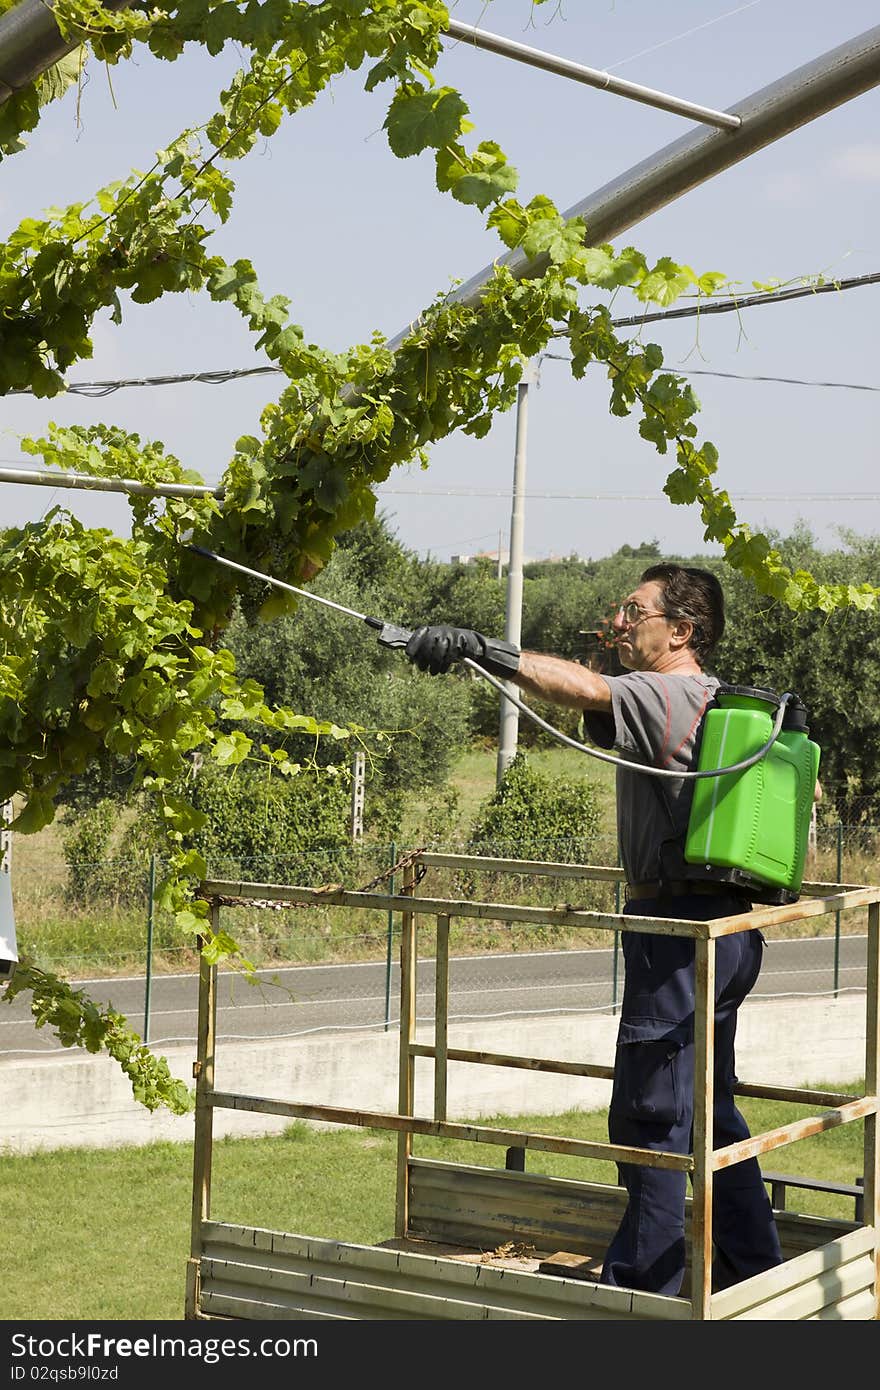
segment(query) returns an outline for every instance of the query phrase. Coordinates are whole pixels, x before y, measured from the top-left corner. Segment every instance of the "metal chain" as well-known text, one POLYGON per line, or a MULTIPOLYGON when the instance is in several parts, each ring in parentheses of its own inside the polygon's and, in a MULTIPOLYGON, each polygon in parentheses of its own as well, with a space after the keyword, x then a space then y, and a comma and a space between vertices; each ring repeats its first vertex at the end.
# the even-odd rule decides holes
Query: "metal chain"
MULTIPOLYGON (((363 892, 369 891, 393 876, 400 871, 410 866, 425 850, 428 846, 421 846, 410 852, 356 891, 363 892)), ((420 883, 427 871, 427 865, 421 864, 416 867, 415 885, 420 883)))
MULTIPOLYGON (((269 908, 280 911, 293 907, 301 908, 319 905, 314 899, 278 901, 262 899, 258 900, 227 895, 211 895, 210 901, 222 906, 248 906, 258 908, 269 908)), ((368 892, 412 864, 423 853, 427 846, 421 846, 413 850, 365 884, 353 891, 360 892, 368 892)), ((322 885, 313 891, 322 896, 328 896, 344 889, 344 884, 337 882, 322 885)), ((421 882, 427 871, 427 865, 417 865, 414 886, 421 882)))

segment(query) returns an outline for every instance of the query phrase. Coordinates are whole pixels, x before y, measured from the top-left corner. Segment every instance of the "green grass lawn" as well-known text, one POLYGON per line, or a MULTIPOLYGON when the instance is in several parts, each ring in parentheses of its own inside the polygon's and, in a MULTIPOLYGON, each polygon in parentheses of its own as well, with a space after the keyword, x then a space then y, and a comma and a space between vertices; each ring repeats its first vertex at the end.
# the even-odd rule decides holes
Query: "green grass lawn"
MULTIPOLYGON (((0 1188, 4 1195, 4 1320, 177 1320, 183 1317, 185 1262, 189 1253, 192 1153, 190 1145, 165 1142, 138 1148, 60 1150, 27 1156, 0 1156, 0 1188)), ((384 1130, 321 1130, 298 1122, 276 1137, 219 1140, 214 1147, 212 1214, 215 1219, 359 1243, 372 1244, 393 1235, 396 1136, 384 1130)), ((763 1163, 764 1171, 783 1171, 851 1183, 863 1172, 863 1125, 855 1122, 773 1153, 763 1163)), ((480 1124, 605 1141, 605 1110, 549 1116, 497 1116, 480 1124)), ((615 1170, 608 1163, 529 1152, 528 1170, 613 1183, 615 1170)), ((416 1154, 489 1166, 503 1166, 503 1150, 488 1145, 416 1139, 416 1154)), ((807 1113, 802 1107, 752 1100, 741 1103, 753 1132, 767 1131, 807 1113)), ((789 1209, 852 1220, 852 1199, 790 1190, 789 1209)))

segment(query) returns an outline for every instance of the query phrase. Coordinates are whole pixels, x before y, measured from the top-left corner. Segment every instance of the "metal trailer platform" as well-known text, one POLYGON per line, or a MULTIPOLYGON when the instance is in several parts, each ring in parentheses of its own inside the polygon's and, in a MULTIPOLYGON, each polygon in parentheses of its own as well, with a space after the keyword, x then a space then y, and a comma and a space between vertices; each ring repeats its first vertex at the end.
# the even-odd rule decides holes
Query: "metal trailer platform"
POLYGON ((214 1088, 216 967, 201 967, 191 1253, 187 1268, 185 1315, 187 1319, 555 1319, 764 1320, 876 1319, 880 1310, 880 1169, 878 1127, 880 887, 806 883, 798 903, 707 922, 641 918, 579 909, 434 898, 416 892, 423 870, 434 867, 618 883, 622 872, 616 868, 483 859, 423 852, 408 858, 399 895, 209 880, 202 886, 217 931, 223 905, 241 903, 359 907, 402 914, 398 1113, 362 1111, 219 1091, 214 1088), (689 1156, 448 1121, 447 1114, 448 1062, 517 1067, 611 1080, 611 1066, 459 1050, 448 1044, 449 927, 458 918, 669 933, 694 939, 696 969, 694 1149, 689 1156), (712 1150, 714 943, 723 935, 861 907, 867 908, 868 936, 864 1094, 859 1096, 739 1082, 737 1094, 807 1105, 817 1113, 726 1148, 712 1150), (218 1107, 392 1131, 398 1134, 395 1231, 374 1247, 214 1220, 211 1213, 212 1117, 218 1107), (713 1293, 711 1279, 713 1174, 725 1167, 853 1121, 864 1124, 864 1167, 851 1222, 804 1215, 784 1207, 786 1186, 798 1187, 798 1179, 768 1174, 785 1262, 774 1269, 713 1293), (596 1282, 602 1256, 622 1212, 626 1194, 619 1187, 525 1172, 525 1157, 530 1150, 673 1168, 690 1174, 693 1194, 686 1205, 687 1273, 681 1297, 670 1297, 603 1286, 596 1282), (415 1041, 418 924, 434 918, 436 974, 433 1044, 415 1041), (420 1134, 504 1147, 504 1168, 417 1158, 412 1141, 420 1134), (433 1059, 432 1115, 415 1114, 415 1063, 418 1057, 433 1059))

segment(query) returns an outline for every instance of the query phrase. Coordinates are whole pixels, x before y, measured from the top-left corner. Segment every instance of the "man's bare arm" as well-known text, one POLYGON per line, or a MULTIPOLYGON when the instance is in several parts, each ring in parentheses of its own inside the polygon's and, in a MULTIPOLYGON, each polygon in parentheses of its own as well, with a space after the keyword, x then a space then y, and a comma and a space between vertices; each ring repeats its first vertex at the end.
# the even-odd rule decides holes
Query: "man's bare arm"
POLYGON ((607 712, 612 712, 610 688, 606 679, 581 664, 545 654, 523 651, 520 657, 518 669, 512 679, 526 693, 540 699, 569 708, 607 712))

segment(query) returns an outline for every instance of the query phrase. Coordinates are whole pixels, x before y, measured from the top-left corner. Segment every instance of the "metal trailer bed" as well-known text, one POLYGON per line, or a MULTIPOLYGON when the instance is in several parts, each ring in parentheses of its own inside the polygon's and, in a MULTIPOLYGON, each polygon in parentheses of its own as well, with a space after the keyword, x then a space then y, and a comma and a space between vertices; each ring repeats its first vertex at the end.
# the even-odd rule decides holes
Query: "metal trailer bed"
MULTIPOLYGON (((221 881, 203 884, 216 931, 224 903, 328 905, 401 912, 401 998, 397 1113, 364 1111, 215 1090, 216 967, 201 963, 191 1252, 187 1267, 185 1314, 187 1319, 474 1319, 875 1320, 880 1296, 880 1168, 878 1136, 878 965, 880 961, 880 887, 806 883, 799 902, 703 923, 599 913, 566 906, 549 908, 429 897, 416 893, 420 873, 432 866, 618 883, 622 872, 616 868, 483 859, 423 852, 409 857, 400 894, 385 894, 221 881), (450 1061, 611 1079, 611 1066, 454 1049, 448 1043, 449 927, 454 917, 668 933, 694 938, 696 967, 694 1148, 691 1155, 661 1153, 600 1143, 448 1121, 447 1076, 450 1061), (806 1105, 817 1113, 718 1151, 712 1149, 714 942, 723 935, 861 907, 867 908, 868 932, 864 1095, 857 1096, 769 1085, 738 1084, 737 1093, 806 1105), (211 1219, 212 1118, 222 1108, 398 1132, 395 1231, 379 1245, 367 1246, 211 1219), (801 1180, 767 1172, 785 1259, 782 1265, 717 1293, 711 1287, 713 1174, 722 1168, 856 1120, 864 1124, 864 1167, 860 1185, 844 1189, 855 1199, 852 1221, 799 1214, 785 1207, 785 1190, 801 1180), (677 1168, 690 1174, 693 1194, 687 1204, 688 1269, 681 1297, 670 1297, 602 1286, 596 1282, 600 1259, 623 1210, 625 1193, 617 1186, 528 1173, 524 1161, 529 1150, 677 1168), (417 924, 426 916, 436 921, 434 1042, 416 1042, 417 924), (503 1146, 504 1168, 418 1158, 412 1150, 416 1134, 503 1146), (415 1063, 420 1057, 434 1060, 432 1116, 415 1114, 415 1063)), ((801 1186, 827 1186, 809 1178, 801 1186)))

